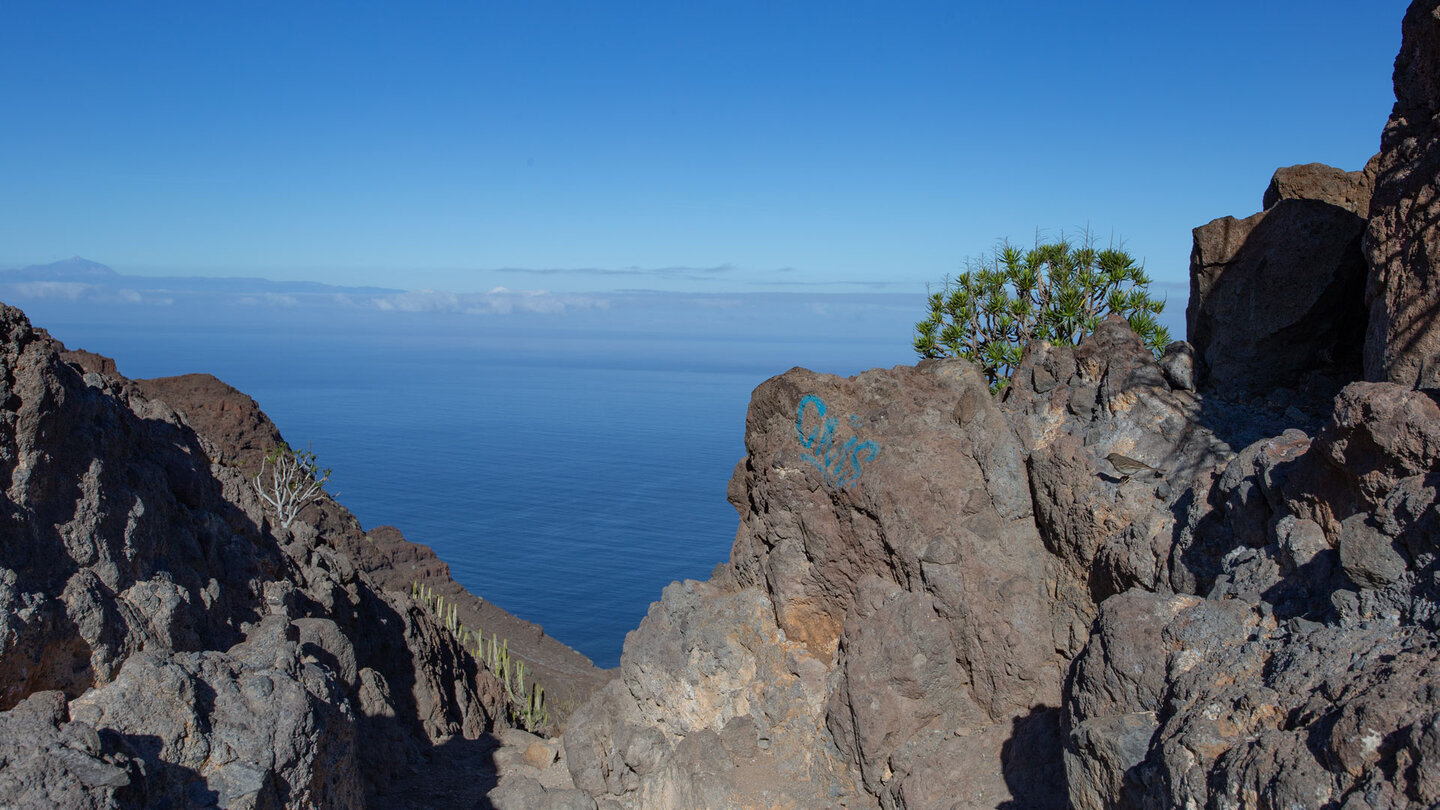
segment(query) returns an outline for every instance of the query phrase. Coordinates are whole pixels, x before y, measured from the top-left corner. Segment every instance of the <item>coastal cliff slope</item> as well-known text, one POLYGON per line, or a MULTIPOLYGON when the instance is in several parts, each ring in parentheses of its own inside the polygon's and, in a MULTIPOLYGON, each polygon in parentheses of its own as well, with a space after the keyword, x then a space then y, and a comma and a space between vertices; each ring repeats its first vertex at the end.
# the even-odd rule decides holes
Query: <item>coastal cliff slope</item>
POLYGON ((428 606, 411 595, 413 581, 445 595, 469 625, 512 638, 511 651, 524 656, 556 692, 576 702, 605 677, 584 657, 460 589, 428 548, 408 543, 388 526, 365 534, 349 511, 325 497, 288 528, 277 525, 250 485, 262 456, 282 438, 254 401, 209 375, 134 381, 121 376, 110 359, 63 347, 12 307, 0 306, 0 479, 7 483, 0 505, 0 802, 6 807, 400 807, 415 791, 415 772, 451 754, 484 761, 488 772, 467 775, 468 793, 494 785, 494 768, 485 757, 508 720, 504 686, 469 654, 428 606))
POLYGON ((1355 172, 1310 163, 1277 170, 1252 217, 1224 217, 1195 229, 1187 337, 1157 359, 1118 317, 1073 348, 1032 344, 1001 397, 963 360, 935 360, 843 378, 793 368, 756 388, 728 495, 740 518, 732 553, 708 581, 673 582, 627 639, 618 672, 607 673, 450 582, 445 564, 389 527, 363 532, 348 511, 326 498, 290 528, 276 526, 249 485, 259 458, 280 436, 250 399, 205 375, 134 382, 102 356, 68 351, 11 307, 0 308, 0 806, 25 807, 188 807, 807 808, 1424 808, 1440 806, 1440 341, 1434 263, 1440 239, 1440 0, 1417 0, 1407 12, 1395 72, 1396 103, 1376 155, 1355 172), (556 741, 504 729, 505 689, 410 588, 418 581, 441 593, 471 626, 501 621, 515 648, 580 703, 556 741), (1125 476, 1105 459, 1117 452, 1155 468, 1125 476))

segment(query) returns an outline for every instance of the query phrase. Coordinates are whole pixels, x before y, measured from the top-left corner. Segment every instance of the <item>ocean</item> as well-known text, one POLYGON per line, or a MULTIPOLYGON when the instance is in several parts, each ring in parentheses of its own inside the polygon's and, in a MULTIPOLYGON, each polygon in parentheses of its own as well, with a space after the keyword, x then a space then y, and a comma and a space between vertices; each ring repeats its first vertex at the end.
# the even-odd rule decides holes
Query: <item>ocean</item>
POLYGON ((739 519, 725 494, 735 464, 744 457, 745 414, 753 387, 795 365, 841 374, 915 361, 908 337, 922 299, 861 303, 770 298, 719 306, 711 298, 680 312, 664 307, 619 306, 588 313, 485 316, 464 313, 339 311, 332 308, 94 307, 47 299, 20 303, 35 322, 69 345, 114 357, 125 375, 140 378, 204 371, 213 374, 255 398, 293 446, 310 447, 333 473, 328 488, 368 528, 394 524, 411 540, 433 547, 467 589, 527 620, 606 667, 617 666, 625 637, 671 580, 705 577, 728 557, 739 519))

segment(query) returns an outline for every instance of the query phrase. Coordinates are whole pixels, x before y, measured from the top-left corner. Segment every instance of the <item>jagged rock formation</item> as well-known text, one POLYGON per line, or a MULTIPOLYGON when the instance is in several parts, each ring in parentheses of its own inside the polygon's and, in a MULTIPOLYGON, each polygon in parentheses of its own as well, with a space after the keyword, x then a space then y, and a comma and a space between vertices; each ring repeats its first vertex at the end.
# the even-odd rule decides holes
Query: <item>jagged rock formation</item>
MULTIPOLYGON (((1173 387, 1139 339, 1117 318, 1077 349, 1032 348, 1003 403, 996 402, 976 368, 960 360, 933 361, 843 379, 796 369, 757 388, 747 420, 747 456, 730 485, 742 521, 730 562, 709 582, 672 585, 625 647, 620 678, 580 710, 566 738, 574 783, 600 797, 602 807, 824 806, 941 807, 1065 807, 1067 802, 1062 751, 1062 689, 1070 662, 1086 643, 1101 600, 1131 587, 1156 588, 1191 574, 1171 571, 1168 542, 1176 519, 1157 505, 1157 485, 1108 473, 1102 455, 1114 451, 1177 468, 1177 474, 1213 478, 1228 455, 1224 444, 1203 428, 1187 429, 1199 411, 1195 393, 1173 387)), ((1187 490, 1164 486, 1162 502, 1183 502, 1187 490)))
POLYGON ((1377 180, 1364 242, 1372 271, 1365 294, 1370 314, 1364 349, 1365 379, 1440 387, 1440 264, 1440 199, 1436 199, 1440 178, 1440 124, 1435 116, 1440 109, 1440 28, 1433 3, 1415 1, 1408 10, 1403 23, 1403 45, 1396 60, 1394 78, 1396 101, 1382 135, 1377 180))
MULTIPOLYGON (((502 733, 502 750, 462 745, 494 728, 501 690, 395 584, 449 581, 444 563, 385 528, 364 536, 346 511, 325 501, 290 532, 271 526, 246 481, 258 453, 278 436, 256 409, 209 378, 131 382, 98 356, 66 352, 12 309, 0 309, 0 521, 0 802, 22 806, 404 806, 385 787, 473 777, 461 769, 401 774, 420 750, 472 766, 488 755, 500 775, 448 799, 507 808, 1339 808, 1440 807, 1440 403, 1434 273, 1440 0, 1412 4, 1395 73, 1398 100, 1378 156, 1360 173, 1309 165, 1277 171, 1256 217, 1218 220, 1196 231, 1191 337, 1156 359, 1118 317, 1074 348, 1032 344, 999 401, 973 366, 948 359, 841 378, 794 369, 756 389, 729 495, 741 518, 731 558, 706 582, 672 583, 626 643, 619 672, 574 712, 562 741, 502 733), (1118 452, 1156 470, 1123 475, 1105 458, 1118 452)), ((595 677, 561 651, 546 652, 555 672, 595 677)))
POLYGON ((1195 229, 1190 271, 1191 289, 1187 311, 1187 333, 1201 364, 1201 389, 1230 396, 1263 397, 1278 388, 1313 389, 1323 397, 1333 396, 1342 381, 1359 377, 1367 311, 1363 304, 1367 267, 1361 245, 1374 180, 1372 164, 1365 171, 1345 172, 1319 163, 1278 169, 1264 195, 1264 210, 1243 220, 1225 216, 1195 229))
MULTIPOLYGON (((143 806, 328 807, 387 806, 389 790, 414 778, 411 766, 460 742, 489 751, 500 743, 485 736, 504 718, 504 691, 409 594, 410 579, 383 564, 389 557, 434 558, 390 530, 382 546, 369 542, 350 512, 325 498, 288 529, 273 525, 248 480, 263 454, 281 437, 251 399, 206 374, 140 382, 125 379, 107 357, 66 350, 12 307, 0 307, 0 519, 0 711, 0 804, 10 806, 139 807, 143 806)), ((572 651, 552 657, 593 680, 599 674, 572 651)), ((442 562, 427 578, 452 585, 442 562)))
POLYGON ((620 676, 579 710, 565 738, 573 780, 604 808, 680 807, 1083 808, 1440 807, 1440 627, 1440 400, 1420 365, 1434 333, 1432 201, 1440 148, 1431 130, 1440 102, 1440 2, 1412 5, 1396 74, 1398 103, 1379 155, 1360 173, 1313 165, 1278 170, 1255 217, 1218 220, 1196 231, 1190 344, 1176 344, 1157 362, 1121 319, 1110 319, 1077 348, 1032 345, 999 403, 965 362, 935 361, 842 379, 795 369, 758 387, 747 418, 747 456, 730 483, 741 524, 731 558, 709 581, 672 584, 625 646, 620 676), (1158 469, 1125 476, 1104 459, 1116 452, 1158 469), (1360 305, 1368 276, 1376 311, 1360 305))
POLYGON ((1352 383, 1338 396, 1328 423, 1313 436, 1295 427, 1244 445, 1251 432, 1285 418, 1206 399, 1174 385, 1124 322, 1113 318, 1076 349, 1032 346, 1003 402, 995 403, 975 369, 960 361, 935 361, 843 379, 794 370, 757 388, 748 420, 748 455, 731 485, 743 521, 730 562, 708 583, 673 584, 626 644, 620 676, 577 712, 565 738, 573 780, 606 807, 1102 807, 1319 806, 1370 795, 1402 808, 1440 802, 1440 727, 1435 638, 1440 406, 1430 394, 1388 384, 1352 383), (1120 476, 1103 459, 1112 451, 1140 459, 1164 471, 1161 476, 1120 476), (870 443, 877 453, 825 453, 870 443), (833 430, 828 449, 815 438, 833 430))
MULTIPOLYGON (((507 639, 510 650, 549 690, 555 712, 578 703, 608 678, 589 659, 543 633, 543 628, 515 616, 467 591, 451 577, 449 566, 426 545, 410 542, 394 526, 380 526, 362 533, 348 511, 328 498, 309 508, 306 520, 323 534, 326 543, 345 554, 380 589, 408 593, 414 583, 427 587, 457 608, 457 621, 507 639)), ((219 463, 254 473, 265 453, 281 440, 279 432, 251 398, 208 374, 189 374, 173 377, 133 381, 147 398, 163 401, 180 413, 205 448, 219 463)), ((119 378, 113 361, 87 352, 66 352, 65 359, 119 378)))

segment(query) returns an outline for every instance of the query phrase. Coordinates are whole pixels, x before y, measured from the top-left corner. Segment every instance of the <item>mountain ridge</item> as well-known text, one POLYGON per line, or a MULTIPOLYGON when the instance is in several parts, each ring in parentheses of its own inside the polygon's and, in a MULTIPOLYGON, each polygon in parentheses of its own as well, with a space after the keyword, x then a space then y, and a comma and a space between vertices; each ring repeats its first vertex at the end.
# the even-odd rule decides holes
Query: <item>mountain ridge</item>
POLYGON ((0 271, 0 284, 32 282, 67 282, 86 283, 109 287, 126 287, 143 291, 259 293, 387 295, 407 292, 401 289, 372 286, 346 286, 307 281, 276 281, 260 277, 225 276, 219 277, 197 276, 155 276, 123 274, 104 264, 77 256, 68 259, 0 271))

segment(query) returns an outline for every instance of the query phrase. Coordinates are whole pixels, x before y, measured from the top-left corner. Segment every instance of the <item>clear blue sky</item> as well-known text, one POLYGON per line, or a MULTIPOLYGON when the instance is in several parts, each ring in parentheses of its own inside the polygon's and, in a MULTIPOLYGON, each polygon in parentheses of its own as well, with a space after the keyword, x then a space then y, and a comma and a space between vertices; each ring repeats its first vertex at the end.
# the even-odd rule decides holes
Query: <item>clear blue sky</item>
POLYGON ((1253 214, 1274 167, 1317 160, 1356 170, 1375 150, 1393 98, 1390 77, 1406 3, 1390 0, 1175 3, 533 2, 74 2, 10 0, 0 4, 0 268, 40 263, 79 254, 132 274, 238 275, 472 292, 500 285, 515 289, 804 290, 919 290, 1006 236, 1022 241, 1090 226, 1105 238, 1117 232, 1162 283, 1185 284, 1191 228, 1219 216, 1253 214))

